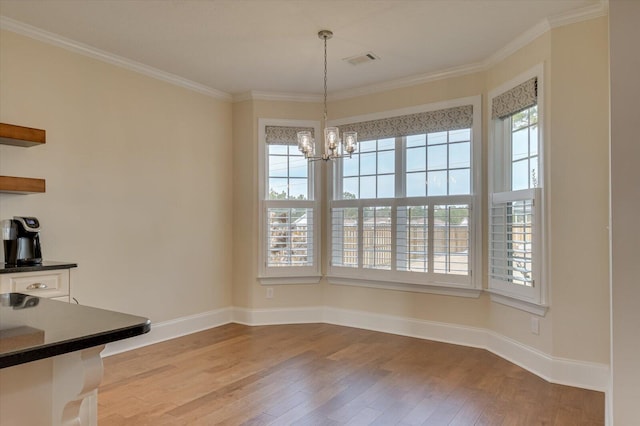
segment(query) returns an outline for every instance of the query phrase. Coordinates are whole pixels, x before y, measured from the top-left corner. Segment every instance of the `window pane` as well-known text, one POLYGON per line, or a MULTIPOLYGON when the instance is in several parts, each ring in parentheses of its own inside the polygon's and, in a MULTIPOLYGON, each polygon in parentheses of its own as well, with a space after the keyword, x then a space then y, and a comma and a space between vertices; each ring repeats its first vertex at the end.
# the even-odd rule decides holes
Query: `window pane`
POLYGON ((298 199, 300 200, 307 199, 307 179, 303 178, 293 178, 289 180, 289 199, 298 199))
POLYGON ((306 178, 308 171, 308 161, 303 157, 295 156, 291 156, 289 163, 289 172, 291 177, 295 177, 306 178))
POLYGON ((284 179, 280 178, 269 178, 269 199, 288 199, 288 181, 285 177, 284 179))
POLYGON ((267 174, 272 177, 286 177, 288 173, 288 156, 283 156, 269 155, 269 161, 268 165, 269 169, 267 174))
POLYGON ((529 120, 528 122, 529 116, 529 111, 530 110, 526 109, 522 111, 517 113, 515 113, 512 117, 512 130, 514 131, 521 128, 526 127, 529 125, 529 120))
POLYGON ((406 172, 421 171, 426 171, 426 147, 419 147, 417 148, 410 148, 406 150, 406 172))
POLYGON ((378 166, 377 173, 379 174, 394 173, 395 169, 395 151, 384 151, 378 153, 378 166))
POLYGON ((449 168, 470 168, 470 142, 463 142, 449 145, 449 168))
POLYGON ((276 155, 285 155, 285 157, 288 153, 288 145, 272 144, 268 145, 268 154, 271 155, 275 154, 276 155))
POLYGON ((334 208, 331 212, 332 227, 331 230, 331 242, 332 264, 336 266, 353 267, 358 267, 358 208, 334 208))
POLYGON ((343 198, 347 199, 356 198, 360 198, 359 189, 359 177, 354 177, 352 178, 345 178, 343 181, 343 194, 344 192, 343 198))
POLYGON ((351 158, 342 158, 343 164, 343 176, 357 176, 359 173, 359 154, 353 154, 351 158))
POLYGON ((512 134, 512 161, 520 160, 529 156, 529 151, 528 128, 524 128, 517 131, 512 134))
POLYGON ((406 139, 406 146, 409 147, 425 146, 426 144, 426 135, 422 134, 420 135, 415 135, 407 136, 406 139))
POLYGON ((382 175, 377 177, 377 198, 393 198, 395 195, 395 175, 382 175))
POLYGON ((434 272, 464 275, 468 275, 469 265, 469 205, 435 205, 434 210, 434 272))
POLYGON ((460 129, 458 130, 454 130, 449 132, 449 141, 450 143, 455 142, 466 141, 470 141, 470 129, 460 129))
POLYGON ((363 268, 380 269, 391 269, 391 209, 388 205, 383 207, 364 207, 363 210, 363 268))
POLYGON ((530 169, 529 174, 530 180, 529 187, 531 188, 535 188, 539 186, 539 178, 538 161, 538 157, 537 156, 531 158, 529 164, 530 169))
POLYGON ((406 197, 413 197, 426 196, 426 174, 423 172, 419 172, 417 173, 407 173, 406 175, 407 179, 406 184, 406 197))
POLYGON ((527 189, 529 184, 529 172, 528 159, 523 160, 512 163, 512 190, 516 190, 527 189))
POLYGON ((376 140, 371 140, 373 141, 363 141, 359 142, 359 151, 362 152, 371 152, 376 150, 376 140))
POLYGON ((313 261, 313 246, 311 234, 313 220, 312 209, 278 208, 270 208, 267 212, 268 221, 267 256, 267 265, 271 267, 288 266, 304 266, 311 265, 313 261))
POLYGON ((436 172, 428 172, 428 181, 427 185, 428 191, 428 196, 432 196, 447 195, 447 171, 438 171, 436 172))
POLYGON ((530 127, 530 155, 534 156, 538 154, 538 126, 534 125, 530 127))
POLYGON ((413 206, 409 207, 403 206, 397 208, 397 235, 396 239, 398 257, 397 262, 397 266, 398 270, 424 272, 428 272, 428 206, 413 206))
POLYGON ((439 145, 437 146, 428 146, 427 160, 428 170, 441 170, 447 168, 447 145, 439 145))
POLYGON ((461 169, 459 170, 451 170, 449 173, 449 195, 465 195, 471 193, 470 186, 470 169, 461 169))
POLYGON ((364 153, 360 155, 360 175, 372 175, 376 174, 376 152, 370 153, 364 153))
POLYGON ((360 178, 360 198, 365 199, 376 198, 376 176, 367 176, 360 178))
POLYGON ((447 143, 447 132, 445 131, 446 132, 429 133, 428 136, 428 145, 441 144, 447 143))
POLYGON ((382 139, 378 140, 378 145, 377 149, 380 150, 391 150, 395 149, 395 138, 389 138, 387 139, 382 139))

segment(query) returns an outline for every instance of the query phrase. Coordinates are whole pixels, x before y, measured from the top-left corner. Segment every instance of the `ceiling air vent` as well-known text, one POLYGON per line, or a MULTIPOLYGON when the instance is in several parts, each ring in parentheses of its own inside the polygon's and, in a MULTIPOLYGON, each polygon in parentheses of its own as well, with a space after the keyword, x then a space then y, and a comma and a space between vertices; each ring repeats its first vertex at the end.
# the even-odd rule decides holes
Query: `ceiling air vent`
POLYGON ((380 59, 381 58, 372 52, 368 52, 363 54, 362 54, 343 59, 345 61, 355 66, 356 65, 360 65, 365 63, 372 62, 380 59))

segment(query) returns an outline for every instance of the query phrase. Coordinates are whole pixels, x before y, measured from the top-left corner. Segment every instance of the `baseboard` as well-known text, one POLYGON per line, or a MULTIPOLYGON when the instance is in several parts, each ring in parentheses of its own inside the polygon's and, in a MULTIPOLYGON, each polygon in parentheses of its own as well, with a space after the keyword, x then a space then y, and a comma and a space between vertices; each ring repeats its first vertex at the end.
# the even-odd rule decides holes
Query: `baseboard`
POLYGON ((152 329, 148 334, 108 344, 102 355, 107 356, 233 322, 251 326, 302 323, 326 323, 370 330, 485 349, 529 371, 550 382, 604 392, 609 390, 609 365, 554 357, 509 338, 487 329, 351 310, 320 306, 314 307, 263 309, 227 308, 156 324, 152 324, 152 329))
POLYGON ((158 323, 152 323, 150 331, 146 334, 123 340, 114 342, 107 344, 102 354, 103 357, 108 356, 164 341, 230 323, 233 319, 233 308, 224 308, 216 310, 158 323))

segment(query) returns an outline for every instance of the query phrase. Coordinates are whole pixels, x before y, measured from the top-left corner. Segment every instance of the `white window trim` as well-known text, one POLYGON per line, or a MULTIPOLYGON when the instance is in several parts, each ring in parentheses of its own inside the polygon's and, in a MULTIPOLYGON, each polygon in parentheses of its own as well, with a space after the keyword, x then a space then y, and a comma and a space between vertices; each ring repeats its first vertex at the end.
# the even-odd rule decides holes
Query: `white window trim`
MULTIPOLYGON (((473 121, 471 129, 472 150, 471 155, 472 172, 471 195, 466 197, 471 199, 472 219, 469 245, 472 249, 469 263, 471 274, 459 283, 433 281, 424 283, 424 276, 414 272, 375 270, 375 280, 369 275, 363 277, 359 269, 331 266, 331 226, 326 226, 325 237, 328 243, 325 252, 325 264, 328 282, 334 284, 419 292, 478 298, 482 292, 482 262, 483 254, 481 193, 482 195, 482 132, 481 95, 473 96, 412 107, 334 120, 330 121, 330 125, 338 126, 342 124, 381 119, 389 117, 433 111, 467 105, 473 105, 473 121)), ((330 217, 331 201, 333 197, 333 169, 336 165, 331 163, 327 171, 327 201, 325 211, 326 217, 330 217)), ((372 201, 378 203, 384 200, 377 199, 372 201)), ((403 173, 396 166, 397 173, 403 173)), ((360 202, 366 205, 367 199, 360 202)), ((450 280, 454 275, 448 275, 450 280)))
MULTIPOLYGON (((314 212, 313 225, 313 266, 271 267, 266 267, 266 229, 265 222, 267 205, 269 201, 266 197, 266 183, 268 179, 266 165, 268 160, 267 156, 265 126, 308 127, 313 127, 315 136, 321 134, 319 121, 301 120, 291 120, 258 118, 258 195, 259 205, 258 230, 259 234, 258 243, 258 281, 263 285, 292 284, 309 284, 318 283, 322 277, 321 272, 321 225, 322 221, 321 214, 321 197, 320 166, 315 163, 310 163, 309 184, 309 193, 313 195, 313 208, 314 212)), ((291 200, 290 204, 295 204, 295 200, 291 200)))
MULTIPOLYGON (((544 64, 540 63, 525 72, 495 88, 489 92, 488 101, 488 110, 491 111, 492 99, 532 78, 537 77, 537 97, 539 146, 538 147, 539 186, 535 197, 536 209, 540 214, 536 219, 539 244, 534 254, 536 262, 533 266, 536 281, 538 285, 527 291, 509 289, 502 285, 498 285, 489 277, 489 287, 487 291, 490 295, 492 302, 498 303, 541 316, 545 315, 549 308, 549 301, 548 297, 550 283, 548 271, 549 260, 548 251, 550 237, 546 193, 549 183, 546 177, 546 169, 545 165, 549 163, 545 150, 546 116, 544 89, 545 85, 544 76, 544 64)), ((507 176, 505 155, 498 157, 496 150, 504 154, 504 149, 495 145, 504 142, 505 129, 499 119, 494 120, 489 115, 488 120, 489 153, 487 161, 488 167, 488 209, 492 209, 492 197, 503 191, 499 186, 505 181, 507 176), (501 163, 500 169, 503 173, 498 177, 491 172, 496 170, 496 163, 501 163), (496 135, 501 135, 500 141, 496 141, 496 135)))

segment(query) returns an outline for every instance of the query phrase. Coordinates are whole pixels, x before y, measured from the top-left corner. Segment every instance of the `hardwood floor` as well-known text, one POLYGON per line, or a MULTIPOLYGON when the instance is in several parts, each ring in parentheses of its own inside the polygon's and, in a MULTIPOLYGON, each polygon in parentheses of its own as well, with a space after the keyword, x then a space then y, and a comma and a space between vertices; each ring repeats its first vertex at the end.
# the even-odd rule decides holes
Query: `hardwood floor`
POLYGON ((423 425, 604 425, 604 394, 597 392, 551 384, 501 358, 483 350, 327 324, 308 324, 250 327, 237 324, 231 324, 106 358, 103 383, 99 390, 99 421, 100 425, 423 425))

